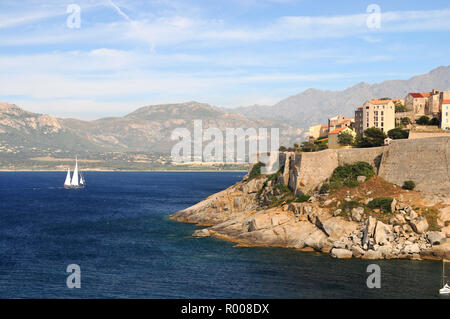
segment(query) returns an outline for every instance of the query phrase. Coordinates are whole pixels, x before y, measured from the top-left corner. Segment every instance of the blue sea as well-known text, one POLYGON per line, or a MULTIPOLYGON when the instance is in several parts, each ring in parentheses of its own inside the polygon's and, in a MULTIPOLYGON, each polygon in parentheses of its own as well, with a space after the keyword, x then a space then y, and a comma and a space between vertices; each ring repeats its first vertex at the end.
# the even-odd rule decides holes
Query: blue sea
POLYGON ((68 190, 61 188, 66 172, 1 172, 0 177, 0 298, 439 298, 442 266, 440 262, 392 260, 387 261, 335 260, 326 255, 278 248, 239 248, 230 243, 212 238, 194 238, 190 236, 198 227, 169 220, 169 215, 196 203, 210 195, 232 185, 243 177, 243 173, 84 172, 88 187, 81 190, 68 190), (374 263, 381 267, 381 289, 369 289, 366 284, 367 266, 374 263), (66 285, 67 274, 66 269, 69 264, 78 264, 81 270, 81 289, 69 289, 66 285))

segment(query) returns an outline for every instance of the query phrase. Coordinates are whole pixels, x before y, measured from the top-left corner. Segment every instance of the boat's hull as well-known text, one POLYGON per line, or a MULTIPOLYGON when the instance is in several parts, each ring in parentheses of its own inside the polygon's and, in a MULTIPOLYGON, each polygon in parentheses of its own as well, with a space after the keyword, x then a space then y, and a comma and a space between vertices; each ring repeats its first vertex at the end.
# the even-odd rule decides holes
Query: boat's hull
POLYGON ((64 188, 67 189, 81 189, 85 188, 84 184, 83 186, 72 186, 64 185, 64 188))
POLYGON ((442 288, 441 290, 440 288, 440 294, 450 294, 450 289, 446 288, 442 288))

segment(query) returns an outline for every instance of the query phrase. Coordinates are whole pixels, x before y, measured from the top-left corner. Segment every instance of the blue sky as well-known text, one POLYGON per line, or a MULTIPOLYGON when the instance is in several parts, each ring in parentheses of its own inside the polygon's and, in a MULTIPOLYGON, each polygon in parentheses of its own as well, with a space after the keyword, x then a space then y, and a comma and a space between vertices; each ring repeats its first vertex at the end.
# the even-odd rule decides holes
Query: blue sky
POLYGON ((194 100, 218 106, 233 107, 257 104, 272 104, 311 87, 328 90, 341 90, 363 81, 373 83, 391 79, 404 79, 427 72, 436 67, 450 64, 450 2, 446 1, 352 1, 288 0, 173 0, 63 0, 22 1, 0 0, 0 101, 14 103, 32 111, 64 117, 91 119, 106 116, 120 116, 144 105, 181 102, 194 100), (74 3, 80 7, 81 28, 69 28, 67 6, 74 3), (371 4, 376 4, 381 11, 379 28, 367 22, 374 21, 373 11, 366 11, 371 4))

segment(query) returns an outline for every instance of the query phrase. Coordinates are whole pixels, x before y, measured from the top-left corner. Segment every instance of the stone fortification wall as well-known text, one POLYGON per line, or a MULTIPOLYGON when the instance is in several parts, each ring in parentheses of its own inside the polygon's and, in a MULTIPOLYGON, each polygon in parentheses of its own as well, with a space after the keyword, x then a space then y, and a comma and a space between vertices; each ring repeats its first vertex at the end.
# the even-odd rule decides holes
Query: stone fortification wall
POLYGON ((408 140, 393 140, 384 154, 381 163, 379 173, 380 177, 390 182, 401 186, 405 180, 413 180, 416 184, 416 189, 432 193, 445 194, 450 194, 450 136, 448 137, 438 137, 408 140))
POLYGON ((336 167, 347 163, 351 164, 360 161, 368 162, 374 166, 379 176, 390 182, 401 186, 405 180, 413 180, 416 184, 418 190, 440 194, 450 194, 450 136, 448 137, 438 137, 408 140, 394 140, 389 146, 361 149, 331 149, 318 152, 297 154, 293 153, 280 153, 280 164, 285 166, 284 173, 282 177, 283 183, 288 186, 297 193, 301 192, 306 193, 314 189, 330 177, 336 167))

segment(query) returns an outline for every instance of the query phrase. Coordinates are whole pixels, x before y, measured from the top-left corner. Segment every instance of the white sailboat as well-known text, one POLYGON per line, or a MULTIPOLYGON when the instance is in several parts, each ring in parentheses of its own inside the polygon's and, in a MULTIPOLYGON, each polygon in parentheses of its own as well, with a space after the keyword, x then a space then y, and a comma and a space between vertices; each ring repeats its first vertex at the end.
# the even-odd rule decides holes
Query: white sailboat
POLYGON ((450 286, 446 280, 445 273, 445 263, 450 262, 450 260, 447 260, 443 259, 443 265, 442 278, 442 282, 443 288, 439 290, 440 294, 450 294, 450 286))
POLYGON ((64 185, 64 188, 72 189, 83 188, 85 187, 85 182, 81 173, 78 168, 77 157, 76 159, 76 163, 75 167, 74 172, 71 179, 70 172, 70 168, 68 168, 68 169, 64 185))

